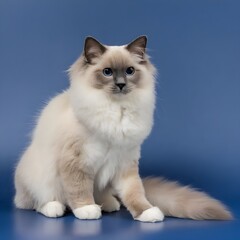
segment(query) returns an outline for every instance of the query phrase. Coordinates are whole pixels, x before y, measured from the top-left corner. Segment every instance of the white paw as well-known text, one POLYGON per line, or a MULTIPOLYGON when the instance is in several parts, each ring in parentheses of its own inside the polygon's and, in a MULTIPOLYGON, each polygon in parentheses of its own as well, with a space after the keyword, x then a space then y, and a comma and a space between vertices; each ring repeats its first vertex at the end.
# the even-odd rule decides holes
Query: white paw
POLYGON ((76 217, 80 219, 99 219, 101 216, 101 209, 99 205, 94 204, 92 205, 88 205, 78 208, 74 209, 73 212, 75 216, 76 217))
POLYGON ((120 204, 118 200, 115 197, 111 197, 104 201, 102 208, 102 210, 106 212, 110 212, 119 211, 120 209, 120 204))
POLYGON ((152 207, 146 210, 140 215, 136 218, 134 219, 142 222, 154 222, 163 221, 164 217, 164 215, 158 207, 152 207))
POLYGON ((61 203, 57 201, 53 201, 46 203, 42 208, 37 211, 40 212, 44 215, 48 217, 58 217, 63 216, 63 215, 65 211, 65 206, 61 203))

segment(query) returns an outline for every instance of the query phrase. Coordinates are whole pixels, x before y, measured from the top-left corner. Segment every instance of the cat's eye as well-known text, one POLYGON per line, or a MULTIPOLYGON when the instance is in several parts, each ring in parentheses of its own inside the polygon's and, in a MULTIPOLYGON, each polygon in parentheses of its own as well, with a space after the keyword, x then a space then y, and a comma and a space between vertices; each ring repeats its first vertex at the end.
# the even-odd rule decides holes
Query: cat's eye
POLYGON ((128 67, 125 72, 127 76, 128 75, 132 75, 136 72, 135 71, 134 67, 128 67))
POLYGON ((112 76, 113 72, 111 68, 104 68, 103 70, 103 74, 108 77, 112 76))

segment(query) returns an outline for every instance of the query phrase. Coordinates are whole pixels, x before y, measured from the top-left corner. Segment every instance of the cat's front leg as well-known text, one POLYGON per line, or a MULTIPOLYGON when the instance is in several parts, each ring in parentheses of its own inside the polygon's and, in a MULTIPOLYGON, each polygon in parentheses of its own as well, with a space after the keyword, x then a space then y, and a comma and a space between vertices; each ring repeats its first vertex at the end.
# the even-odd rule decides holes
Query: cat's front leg
POLYGON ((101 216, 101 209, 99 205, 95 204, 93 193, 94 178, 93 171, 82 164, 80 156, 76 156, 75 158, 65 158, 61 160, 60 167, 59 169, 65 196, 66 194, 68 204, 72 210, 75 216, 80 219, 99 219, 101 216))
POLYGON ((152 222, 163 221, 164 216, 161 210, 157 207, 153 207, 145 197, 145 193, 141 179, 138 172, 138 166, 136 162, 132 167, 125 170, 121 173, 119 175, 116 179, 114 183, 119 196, 122 202, 130 212, 135 220, 138 220, 144 222, 152 222))

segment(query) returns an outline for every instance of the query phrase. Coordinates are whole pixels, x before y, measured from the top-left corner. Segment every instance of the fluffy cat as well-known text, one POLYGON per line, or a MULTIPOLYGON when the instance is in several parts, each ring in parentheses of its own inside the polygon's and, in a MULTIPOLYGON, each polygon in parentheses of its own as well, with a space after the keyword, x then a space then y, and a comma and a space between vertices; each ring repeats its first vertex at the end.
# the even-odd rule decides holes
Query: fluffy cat
POLYGON ((92 37, 86 38, 83 52, 80 58, 69 68, 70 82, 70 88, 53 98, 43 110, 40 115, 29 146, 26 150, 17 166, 15 174, 15 182, 16 194, 14 200, 16 207, 24 209, 34 209, 48 217, 59 217, 64 215, 65 210, 68 206, 78 219, 97 219, 101 217, 101 210, 109 212, 120 210, 120 203, 128 209, 135 220, 146 222, 162 221, 165 216, 171 216, 196 219, 231 219, 231 213, 218 201, 205 194, 190 188, 181 186, 177 183, 168 181, 158 178, 141 179, 138 172, 141 144, 150 133, 153 123, 153 115, 155 103, 155 69, 145 52, 147 40, 146 36, 141 36, 129 44, 121 46, 105 46, 92 37))

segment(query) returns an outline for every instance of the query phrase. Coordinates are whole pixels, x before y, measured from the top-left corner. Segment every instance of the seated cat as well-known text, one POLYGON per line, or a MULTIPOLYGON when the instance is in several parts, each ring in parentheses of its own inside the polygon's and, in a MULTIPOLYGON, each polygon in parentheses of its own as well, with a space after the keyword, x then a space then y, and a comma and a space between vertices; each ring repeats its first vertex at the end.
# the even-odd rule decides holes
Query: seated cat
POLYGON ((128 209, 135 220, 146 222, 162 221, 165 216, 173 216, 182 218, 203 219, 231 219, 231 213, 218 201, 201 192, 182 186, 177 183, 158 178, 141 179, 139 175, 139 162, 141 145, 150 133, 153 123, 153 115, 155 104, 155 69, 146 53, 147 37, 141 36, 127 45, 119 46, 105 46, 92 37, 86 38, 82 55, 69 69, 70 83, 70 88, 53 98, 42 111, 39 117, 29 146, 26 150, 17 166, 15 174, 15 186, 16 190, 15 201, 16 207, 24 209, 34 209, 48 217, 59 217, 64 215, 66 206, 71 209, 76 218, 83 219, 97 219, 101 217, 101 210, 109 212, 120 210, 120 203, 128 209))

